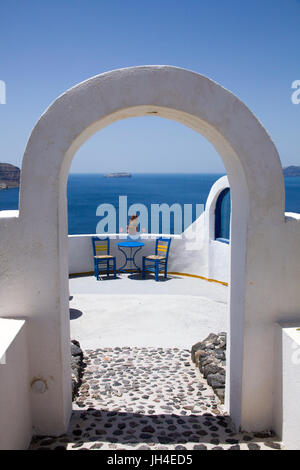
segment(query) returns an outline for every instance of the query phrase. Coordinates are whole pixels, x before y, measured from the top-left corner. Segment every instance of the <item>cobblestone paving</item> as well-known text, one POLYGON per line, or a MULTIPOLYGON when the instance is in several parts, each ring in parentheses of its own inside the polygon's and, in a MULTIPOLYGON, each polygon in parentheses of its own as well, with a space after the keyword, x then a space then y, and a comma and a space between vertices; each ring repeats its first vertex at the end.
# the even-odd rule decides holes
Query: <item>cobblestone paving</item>
POLYGON ((277 449, 281 446, 272 436, 244 433, 236 434, 230 418, 224 413, 222 405, 190 359, 189 350, 153 348, 131 348, 109 348, 85 351, 85 369, 79 395, 73 405, 73 413, 68 433, 58 438, 44 437, 35 437, 31 444, 31 449, 80 450, 115 449, 202 450, 248 450, 277 449))

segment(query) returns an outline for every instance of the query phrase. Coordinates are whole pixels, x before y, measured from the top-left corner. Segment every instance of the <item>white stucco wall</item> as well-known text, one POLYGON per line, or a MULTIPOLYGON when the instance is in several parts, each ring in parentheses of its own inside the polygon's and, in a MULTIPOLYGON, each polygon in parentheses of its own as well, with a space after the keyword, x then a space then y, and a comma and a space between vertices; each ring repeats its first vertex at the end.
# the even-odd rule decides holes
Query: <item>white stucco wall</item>
POLYGON ((32 434, 32 422, 30 396, 30 384, 28 354, 28 349, 25 320, 4 319, 0 319, 0 450, 11 450, 26 449, 30 442, 32 434))
POLYGON ((230 255, 231 245, 215 240, 215 208, 218 197, 223 190, 229 186, 228 178, 225 176, 216 181, 212 187, 208 196, 205 206, 205 210, 193 224, 185 230, 181 242, 178 242, 178 248, 175 254, 170 271, 175 271, 203 276, 207 278, 229 283, 230 281, 230 255))
POLYGON ((148 115, 172 119, 188 126, 205 136, 214 146, 223 160, 231 189, 232 211, 230 295, 230 325, 226 397, 226 405, 236 425, 251 430, 261 430, 273 427, 274 334, 276 321, 289 318, 300 319, 300 291, 298 283, 300 260, 299 240, 300 232, 299 220, 284 215, 284 183, 281 164, 276 148, 262 125, 240 100, 216 83, 196 73, 168 66, 145 66, 109 72, 92 78, 69 90, 56 100, 42 116, 31 134, 22 162, 20 196, 20 212, 18 217, 0 218, 0 281, 1 313, 3 317, 28 318, 28 333, 30 378, 42 374, 48 385, 46 393, 32 399, 32 418, 35 433, 60 434, 66 431, 71 412, 71 395, 68 302, 68 249, 66 189, 68 172, 75 153, 86 140, 104 127, 120 119, 148 115))
POLYGON ((228 244, 215 240, 210 240, 209 245, 209 252, 208 256, 209 262, 209 278, 229 283, 230 281, 230 247, 228 244))
POLYGON ((277 434, 283 441, 286 449, 291 450, 300 450, 300 409, 299 405, 300 387, 300 323, 290 322, 286 323, 282 322, 277 325, 275 348, 276 365, 274 379, 274 390, 276 391, 274 403, 274 416, 275 430, 277 434))

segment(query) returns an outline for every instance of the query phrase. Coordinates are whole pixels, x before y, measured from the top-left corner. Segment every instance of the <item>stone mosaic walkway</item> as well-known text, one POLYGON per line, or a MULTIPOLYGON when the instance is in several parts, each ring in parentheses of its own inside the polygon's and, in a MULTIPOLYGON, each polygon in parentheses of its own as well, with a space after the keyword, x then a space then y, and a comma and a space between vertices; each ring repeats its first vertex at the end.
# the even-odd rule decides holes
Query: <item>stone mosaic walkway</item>
POLYGON ((119 449, 198 450, 249 450, 277 449, 281 446, 273 437, 256 434, 243 433, 236 434, 230 418, 224 413, 222 405, 190 359, 189 350, 154 348, 132 348, 108 348, 85 351, 85 369, 79 394, 73 406, 73 414, 68 433, 58 438, 40 437, 33 439, 30 449, 46 450, 50 449, 61 450, 67 449, 90 450, 100 449, 115 450, 119 449))

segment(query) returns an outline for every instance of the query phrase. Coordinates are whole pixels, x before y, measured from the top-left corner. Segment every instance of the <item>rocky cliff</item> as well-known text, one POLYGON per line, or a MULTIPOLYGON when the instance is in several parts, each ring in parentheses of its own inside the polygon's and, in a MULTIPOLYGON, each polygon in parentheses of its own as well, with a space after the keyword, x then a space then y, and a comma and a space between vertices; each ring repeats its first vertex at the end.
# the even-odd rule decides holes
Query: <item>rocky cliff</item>
POLYGON ((284 176, 293 176, 300 177, 300 166, 290 166, 283 169, 284 176))
POLYGON ((6 163, 0 163, 0 188, 4 189, 9 188, 18 187, 20 182, 20 169, 17 167, 13 165, 6 163))

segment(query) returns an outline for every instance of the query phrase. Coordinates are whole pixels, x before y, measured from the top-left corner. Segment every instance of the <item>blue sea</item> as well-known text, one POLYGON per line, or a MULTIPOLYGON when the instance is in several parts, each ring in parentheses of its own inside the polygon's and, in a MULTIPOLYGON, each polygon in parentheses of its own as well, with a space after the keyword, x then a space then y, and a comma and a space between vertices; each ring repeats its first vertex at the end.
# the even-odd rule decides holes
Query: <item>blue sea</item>
MULTIPOLYGON (((127 204, 142 203, 148 208, 150 215, 150 204, 170 204, 178 203, 182 206, 186 204, 193 204, 193 221, 196 217, 196 204, 205 204, 210 189, 214 182, 223 175, 219 174, 133 174, 131 178, 106 178, 100 174, 70 174, 68 182, 68 212, 69 234, 83 234, 96 233, 96 226, 100 219, 96 214, 97 207, 103 203, 113 204, 118 214, 119 196, 127 196, 127 204)), ((300 177, 285 177, 286 197, 286 211, 300 213, 300 177)), ((13 210, 18 208, 19 188, 0 191, 0 210, 13 210)), ((174 225, 172 219, 170 232, 174 234, 174 225)), ((117 216, 117 232, 119 230, 117 216)), ((148 229, 150 231, 150 219, 148 229)))

